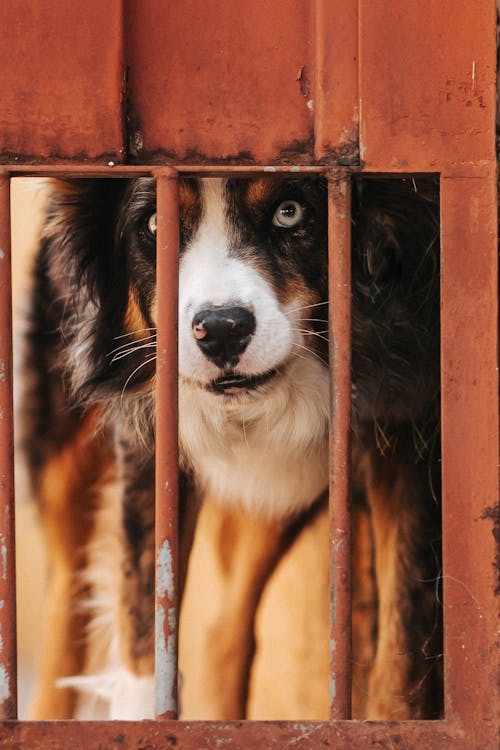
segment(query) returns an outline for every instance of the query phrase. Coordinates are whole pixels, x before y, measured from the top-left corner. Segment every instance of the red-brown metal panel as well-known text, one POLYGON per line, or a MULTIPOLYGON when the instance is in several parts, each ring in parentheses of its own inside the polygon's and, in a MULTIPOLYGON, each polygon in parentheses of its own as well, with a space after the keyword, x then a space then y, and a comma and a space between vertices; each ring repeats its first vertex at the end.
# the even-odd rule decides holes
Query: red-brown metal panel
POLYGON ((177 713, 177 700, 178 606, 177 574, 178 566, 178 445, 177 391, 178 367, 177 336, 179 219, 177 175, 174 171, 157 175, 157 316, 158 323, 157 334, 156 391, 157 406, 156 421, 156 507, 155 520, 156 542, 156 646, 155 663, 156 685, 156 714, 162 718, 175 718, 177 713))
POLYGON ((348 719, 351 715, 351 636, 350 560, 351 556, 350 529, 351 525, 349 501, 350 473, 351 313, 351 187, 349 177, 332 175, 329 180, 329 285, 330 289, 329 326, 331 341, 330 362, 331 360, 330 449, 330 593, 331 600, 330 681, 331 717, 337 719, 348 719))
POLYGON ((448 718, 458 720, 475 748, 493 747, 498 729, 499 652, 495 644, 498 622, 498 569, 495 565, 498 539, 499 462, 498 359, 497 193, 495 168, 485 177, 444 177, 441 182, 442 260, 442 406, 443 506, 443 569, 445 636, 445 711, 448 718))
POLYGON ((16 619, 14 533, 14 483, 13 440, 12 367, 12 307, 11 284, 10 227, 10 181, 8 175, 0 172, 0 718, 11 719, 17 717, 16 656, 16 619))
POLYGON ((175 5, 155 0, 102 3, 92 0, 85 7, 56 0, 23 0, 0 7, 0 28, 3 32, 0 58, 4 79, 4 93, 0 107, 0 146, 4 161, 97 160, 121 162, 126 154, 140 162, 174 160, 261 163, 306 163, 315 157, 331 163, 352 164, 358 161, 357 128, 357 5, 348 0, 341 0, 333 7, 325 0, 318 3, 291 0, 269 3, 263 0, 249 4, 195 0, 175 5))
POLYGON ((317 160, 326 163, 332 161, 338 164, 356 164, 359 160, 359 103, 358 68, 358 4, 349 0, 337 0, 334 4, 329 0, 318 0, 314 5, 316 9, 315 42, 316 50, 315 99, 314 106, 315 156, 317 160))
POLYGON ((498 741, 481 743, 481 733, 477 744, 474 736, 465 736, 462 727, 439 721, 373 722, 340 721, 336 722, 177 722, 173 721, 157 722, 146 721, 140 722, 76 722, 7 722, 0 725, 0 745, 3 750, 65 750, 69 748, 84 748, 88 750, 168 750, 175 747, 184 750, 218 750, 222 747, 228 750, 283 750, 287 749, 314 750, 325 748, 339 750, 441 750, 498 750, 498 741))
POLYGON ((60 0, 18 0, 0 3, 0 68, 2 72, 2 94, 0 98, 0 143, 1 161, 14 163, 18 159, 32 161, 66 159, 119 160, 123 157, 122 112, 123 77, 122 28, 122 10, 120 0, 88 0, 84 3, 64 2, 60 0))
POLYGON ((494 0, 470 0, 460 3, 455 0, 360 0, 360 70, 361 160, 370 171, 441 171, 444 164, 456 168, 473 163, 477 164, 494 159, 494 142, 496 43, 495 34, 496 24, 494 0))
POLYGON ((281 0, 271 3, 266 0, 256 0, 252 3, 196 0, 178 3, 130 0, 126 4, 127 61, 129 68, 128 90, 129 142, 132 155, 141 160, 160 156, 197 163, 203 158, 217 162, 230 161, 264 163, 281 159, 302 162, 311 158, 312 146, 314 82, 313 77, 314 47, 312 10, 310 4, 301 0, 281 0))

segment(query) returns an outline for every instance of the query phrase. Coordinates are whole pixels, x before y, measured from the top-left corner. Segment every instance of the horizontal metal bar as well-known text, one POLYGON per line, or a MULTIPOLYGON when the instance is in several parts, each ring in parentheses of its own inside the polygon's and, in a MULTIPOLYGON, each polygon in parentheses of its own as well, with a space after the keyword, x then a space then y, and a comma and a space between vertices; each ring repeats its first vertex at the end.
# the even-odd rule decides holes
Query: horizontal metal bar
POLYGON ((73 163, 49 165, 5 165, 4 171, 12 176, 59 177, 63 176, 82 177, 98 177, 102 176, 133 177, 153 175, 172 169, 185 175, 194 175, 217 176, 236 175, 240 177, 251 176, 257 174, 267 174, 271 175, 284 174, 307 176, 322 174, 332 168, 328 166, 312 165, 211 165, 202 165, 184 164, 139 166, 118 164, 111 162, 102 165, 73 163))
POLYGON ((194 176, 198 175, 222 177, 236 175, 240 177, 249 177, 257 174, 315 176, 326 175, 334 169, 352 174, 363 174, 389 177, 413 176, 443 173, 450 177, 486 177, 495 166, 489 161, 479 162, 462 162, 455 164, 436 165, 428 170, 410 170, 407 165, 397 166, 389 165, 376 169, 362 165, 335 167, 329 164, 316 163, 309 165, 271 165, 267 164, 255 165, 193 164, 182 163, 141 165, 131 165, 108 162, 103 165, 75 162, 30 165, 22 164, 10 164, 0 165, 0 169, 7 175, 13 177, 84 177, 88 178, 105 176, 128 177, 151 176, 166 169, 173 169, 186 176, 194 176))
POLYGON ((407 750, 441 750, 445 747, 449 750, 498 750, 490 741, 483 745, 480 727, 476 738, 466 738, 461 727, 449 722, 430 721, 382 722, 353 722, 349 721, 327 722, 187 722, 166 720, 161 722, 148 721, 134 722, 82 722, 78 721, 44 722, 10 722, 0 725, 0 744, 3 750, 65 750, 69 747, 75 747, 138 750, 146 747, 151 750, 180 747, 184 750, 214 750, 223 746, 229 750, 247 750, 251 748, 273 748, 280 750, 299 747, 303 750, 317 750, 318 746, 340 750, 393 750, 398 747, 407 750))

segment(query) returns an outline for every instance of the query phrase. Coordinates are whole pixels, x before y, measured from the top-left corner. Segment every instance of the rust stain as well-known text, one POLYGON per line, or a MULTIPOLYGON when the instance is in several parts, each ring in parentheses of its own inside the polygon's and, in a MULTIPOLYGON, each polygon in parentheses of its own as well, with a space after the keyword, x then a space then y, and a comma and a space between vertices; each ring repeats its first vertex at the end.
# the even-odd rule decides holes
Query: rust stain
POLYGON ((311 84, 307 69, 307 68, 304 64, 299 70, 296 79, 299 84, 300 91, 303 97, 308 101, 310 96, 311 90, 311 84))
POLYGON ((494 507, 487 507, 481 516, 481 520, 488 520, 492 521, 492 532, 496 545, 496 559, 492 564, 496 574, 496 585, 494 589, 495 596, 500 596, 500 506, 494 507))

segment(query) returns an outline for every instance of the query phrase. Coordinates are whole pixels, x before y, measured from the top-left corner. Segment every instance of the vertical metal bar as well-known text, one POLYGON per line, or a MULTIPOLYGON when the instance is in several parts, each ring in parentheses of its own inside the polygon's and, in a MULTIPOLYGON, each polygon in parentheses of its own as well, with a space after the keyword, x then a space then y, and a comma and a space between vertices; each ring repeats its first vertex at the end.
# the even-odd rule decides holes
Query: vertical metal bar
POLYGON ((12 719, 17 717, 16 599, 15 590, 14 479, 13 429, 12 371, 12 304, 10 234, 10 183, 9 174, 0 172, 0 719, 12 719))
POLYGON ((331 600, 330 683, 331 719, 348 719, 351 714, 351 682, 350 665, 351 659, 350 532, 350 434, 351 384, 351 190, 349 177, 333 173, 329 176, 328 205, 329 269, 329 284, 330 304, 329 308, 331 395, 330 412, 331 416, 330 429, 330 594, 331 600))
POLYGON ((441 303, 442 307, 441 340, 443 502, 443 565, 445 669, 445 714, 447 719, 460 721, 467 736, 475 738, 474 747, 494 747, 498 742, 495 691, 500 666, 498 649, 495 645, 498 613, 498 560, 497 556, 499 487, 498 334, 498 273, 496 168, 492 163, 489 174, 441 178, 441 228, 442 244, 441 303))
POLYGON ((156 713, 159 719, 176 718, 177 714, 178 592, 177 580, 178 562, 178 406, 177 399, 178 357, 177 346, 179 218, 177 173, 173 170, 165 170, 157 175, 157 309, 156 436, 156 635, 155 671, 156 675, 156 713))

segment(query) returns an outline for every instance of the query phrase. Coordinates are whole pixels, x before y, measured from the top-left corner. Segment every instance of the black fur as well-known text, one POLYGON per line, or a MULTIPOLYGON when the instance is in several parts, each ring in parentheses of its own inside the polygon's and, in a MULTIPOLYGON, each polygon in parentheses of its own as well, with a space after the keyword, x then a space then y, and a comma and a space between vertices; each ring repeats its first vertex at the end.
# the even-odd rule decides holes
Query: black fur
MULTIPOLYGON (((397 456, 411 468, 413 505, 401 517, 401 600, 410 651, 416 654, 414 684, 422 680, 418 654, 434 659, 441 650, 435 589, 439 568, 439 364, 439 285, 438 196, 434 180, 362 180, 355 183, 353 206, 353 325, 352 338, 353 432, 357 455, 368 457, 371 477, 386 472, 397 456)), ((153 180, 124 181, 107 179, 65 182, 53 191, 37 261, 28 339, 27 369, 32 377, 24 411, 27 449, 35 482, 40 468, 74 434, 82 413, 92 405, 118 401, 125 389, 126 395, 148 390, 154 372, 153 347, 113 360, 112 352, 127 339, 126 309, 132 296, 148 328, 154 328, 151 310, 155 287, 155 241, 148 229, 148 219, 155 210, 155 193, 153 180)), ((313 180, 284 180, 270 205, 251 210, 245 202, 243 181, 228 182, 231 210, 243 246, 259 247, 259 262, 278 290, 296 277, 315 289, 319 304, 310 315, 315 332, 326 330, 328 300, 326 193, 324 182, 313 180), (272 224, 273 211, 282 200, 293 198, 304 206, 304 218, 294 231, 284 232, 272 224)), ((141 591, 139 600, 146 611, 136 612, 140 642, 150 644, 153 562, 145 547, 152 545, 153 507, 152 456, 154 452, 154 429, 151 412, 148 433, 132 447, 118 436, 118 453, 138 453, 146 471, 130 477, 130 461, 124 463, 123 525, 130 549, 136 549, 127 562, 127 569, 141 591), (138 480, 141 492, 133 490, 138 480)), ((441 710, 438 669, 432 669, 416 714, 435 717, 441 710)), ((181 226, 181 243, 184 247, 200 218, 195 209, 187 213, 181 226)), ((327 345, 320 337, 314 337, 314 347, 326 365, 327 345)), ((243 252, 241 244, 233 252, 243 252)))

